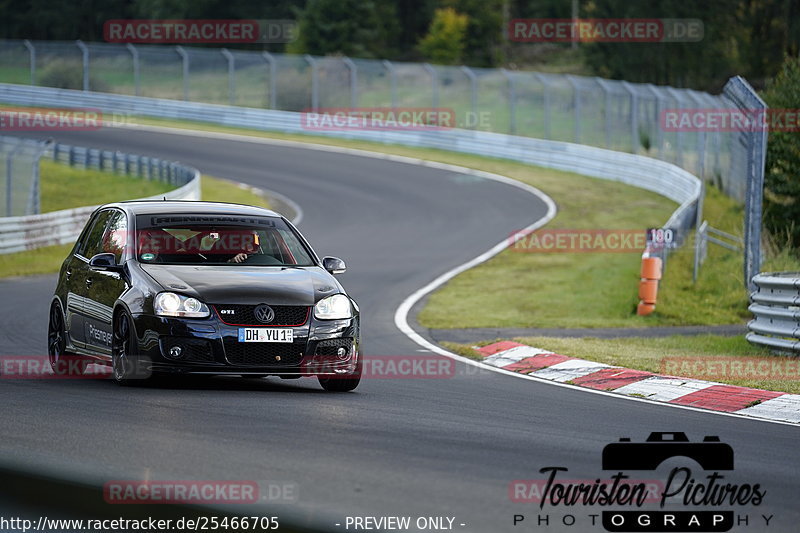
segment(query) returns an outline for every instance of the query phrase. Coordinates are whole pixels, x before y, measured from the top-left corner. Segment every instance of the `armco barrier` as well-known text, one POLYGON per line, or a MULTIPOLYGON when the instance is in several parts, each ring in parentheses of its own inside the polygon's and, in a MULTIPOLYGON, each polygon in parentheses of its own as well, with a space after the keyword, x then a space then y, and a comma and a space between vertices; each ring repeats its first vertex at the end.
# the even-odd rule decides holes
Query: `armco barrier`
POLYGON ((748 308, 756 317, 747 325, 750 331, 745 337, 750 342, 781 351, 800 353, 800 272, 779 272, 777 273, 762 273, 754 276, 753 281, 756 289, 750 296, 752 303, 748 308))
POLYGON ((97 109, 110 116, 133 115, 195 121, 267 131, 308 134, 429 148, 507 159, 624 183, 660 194, 678 203, 678 207, 664 226, 686 233, 694 224, 702 189, 700 180, 685 170, 673 164, 643 156, 576 144, 495 133, 459 129, 427 131, 348 130, 344 131, 310 131, 304 127, 300 113, 80 91, 8 84, 0 84, 0 102, 15 105, 50 107, 87 107, 97 109))
MULTIPOLYGON (((85 167, 136 175, 144 179, 160 180, 175 185, 176 189, 147 199, 196 200, 200 199, 200 174, 198 170, 181 164, 148 157, 72 146, 61 144, 53 144, 44 155, 49 155, 55 160, 85 167)), ((0 218, 0 254, 22 251, 44 246, 64 244, 74 241, 78 236, 89 216, 97 206, 90 206, 52 212, 43 214, 0 218)))

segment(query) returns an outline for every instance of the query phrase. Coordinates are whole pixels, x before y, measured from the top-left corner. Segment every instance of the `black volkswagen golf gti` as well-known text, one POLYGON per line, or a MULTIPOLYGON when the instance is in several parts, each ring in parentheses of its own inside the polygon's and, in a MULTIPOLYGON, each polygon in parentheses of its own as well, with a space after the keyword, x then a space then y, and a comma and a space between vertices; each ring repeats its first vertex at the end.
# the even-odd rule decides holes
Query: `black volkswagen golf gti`
POLYGON ((277 213, 257 207, 210 202, 134 201, 104 205, 94 212, 62 267, 50 309, 47 352, 55 369, 62 359, 75 358, 84 369, 90 363, 110 365, 112 378, 123 385, 156 376, 188 374, 229 374, 291 378, 315 375, 324 389, 331 391, 355 390, 362 374, 359 308, 332 275, 346 271, 344 261, 334 257, 319 258, 293 224, 277 213))

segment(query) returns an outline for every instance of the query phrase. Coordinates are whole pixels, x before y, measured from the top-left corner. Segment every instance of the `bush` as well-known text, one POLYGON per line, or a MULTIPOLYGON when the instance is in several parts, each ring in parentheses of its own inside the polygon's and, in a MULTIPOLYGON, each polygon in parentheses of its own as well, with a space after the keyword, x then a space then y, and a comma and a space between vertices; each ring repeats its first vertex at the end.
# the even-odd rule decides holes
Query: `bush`
MULTIPOLYGON (((800 205, 800 133, 793 131, 770 131, 766 159, 763 221, 766 228, 772 235, 786 236, 796 256, 800 247, 800 205)), ((800 105, 800 59, 787 57, 779 74, 769 83, 763 96, 769 107, 775 109, 797 109, 800 105)))
POLYGON ((452 8, 436 9, 428 34, 419 43, 420 52, 428 59, 436 64, 455 65, 461 61, 465 45, 466 32, 469 21, 467 16, 458 13, 452 8))
MULTIPOLYGON (((55 59, 42 69, 37 81, 38 85, 63 89, 83 90, 83 70, 82 63, 78 61, 67 61, 55 59)), ((108 92, 108 86, 106 83, 95 78, 90 75, 89 83, 89 87, 91 91, 108 92)))

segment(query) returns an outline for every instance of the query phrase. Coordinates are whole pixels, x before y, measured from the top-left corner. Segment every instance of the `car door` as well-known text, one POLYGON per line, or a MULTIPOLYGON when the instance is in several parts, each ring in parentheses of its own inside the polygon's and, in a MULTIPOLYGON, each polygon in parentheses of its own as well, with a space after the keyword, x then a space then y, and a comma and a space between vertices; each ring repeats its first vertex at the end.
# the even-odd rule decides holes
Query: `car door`
MULTIPOLYGON (((83 311, 86 349, 98 354, 111 355, 113 305, 128 286, 124 276, 118 272, 92 270, 89 266, 86 278, 86 294, 83 311)), ((90 242, 86 251, 88 259, 99 253, 114 253, 117 264, 122 264, 128 235, 128 226, 125 213, 117 209, 113 209, 98 240, 90 242)))
POLYGON ((64 274, 66 289, 65 316, 67 327, 72 345, 78 348, 85 348, 86 341, 85 334, 85 316, 83 311, 88 289, 86 281, 89 274, 88 265, 88 259, 85 255, 90 242, 99 239, 105 228, 112 213, 109 209, 96 213, 87 225, 85 230, 75 247, 64 274))

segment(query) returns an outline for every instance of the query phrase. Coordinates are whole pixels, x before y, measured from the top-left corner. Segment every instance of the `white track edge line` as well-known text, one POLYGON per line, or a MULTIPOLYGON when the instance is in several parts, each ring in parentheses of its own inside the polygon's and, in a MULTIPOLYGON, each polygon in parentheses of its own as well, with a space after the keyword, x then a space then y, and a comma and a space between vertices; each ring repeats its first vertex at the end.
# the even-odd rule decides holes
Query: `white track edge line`
MULTIPOLYGON (((633 401, 709 414, 797 427, 796 423, 757 417, 731 412, 724 412, 651 400, 566 384, 510 371, 484 364, 448 351, 426 340, 409 326, 407 316, 413 306, 421 299, 457 275, 493 257, 507 247, 508 241, 504 240, 477 257, 443 274, 406 298, 396 310, 394 318, 396 327, 413 341, 424 348, 438 354, 472 366, 501 374, 592 394, 596 394, 633 401)), ((518 187, 535 195, 544 201, 548 206, 548 214, 521 231, 532 231, 544 225, 555 216, 555 204, 551 198, 536 188, 508 177, 459 166, 393 154, 314 143, 228 133, 144 125, 117 126, 117 127, 153 131, 183 135, 213 138, 221 138, 239 141, 297 147, 388 160, 461 172, 476 175, 518 187)), ((397 146, 408 148, 402 144, 397 146)))

